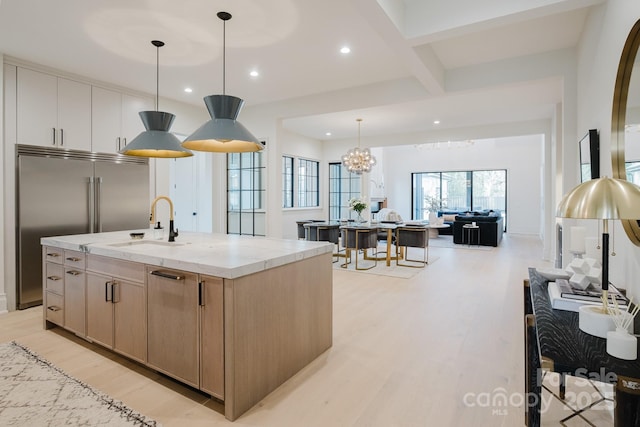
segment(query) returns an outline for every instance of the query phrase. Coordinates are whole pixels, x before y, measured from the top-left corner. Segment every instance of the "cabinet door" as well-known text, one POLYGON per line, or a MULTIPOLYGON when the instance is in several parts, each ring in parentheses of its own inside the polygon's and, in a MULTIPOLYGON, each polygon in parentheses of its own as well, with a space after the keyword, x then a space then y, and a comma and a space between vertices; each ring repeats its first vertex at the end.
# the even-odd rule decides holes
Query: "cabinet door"
POLYGON ((196 274, 158 268, 148 267, 147 285, 148 329, 148 365, 158 370, 197 388, 199 384, 198 323, 198 286, 196 274))
POLYGON ((123 147, 129 142, 145 130, 144 126, 140 118, 139 113, 141 111, 150 111, 154 110, 154 99, 138 97, 126 94, 122 94, 122 133, 121 135, 123 139, 122 146, 123 147))
POLYGON ((92 91, 91 118, 92 129, 91 134, 91 151, 95 152, 114 153, 119 150, 118 144, 121 142, 121 130, 122 126, 121 122, 122 112, 122 94, 117 92, 93 86, 92 91))
POLYGON ((64 148, 89 151, 91 148, 91 87, 90 85, 61 78, 58 78, 58 97, 57 101, 58 113, 58 119, 57 124, 58 132, 57 139, 59 147, 64 148))
POLYGON ((201 310, 200 323, 201 380, 200 389, 224 401, 224 324, 223 301, 223 279, 202 275, 200 285, 200 306, 201 310))
POLYGON ((17 143, 50 147, 56 146, 57 141, 57 77, 55 76, 19 67, 17 71, 17 143))
POLYGON ((64 292, 64 305, 66 308, 64 315, 64 322, 65 328, 84 337, 86 331, 85 322, 85 283, 86 275, 84 271, 73 267, 65 267, 64 292))
POLYGON ((113 305, 111 301, 112 297, 112 279, 108 276, 100 275, 92 273, 86 273, 86 302, 87 338, 110 348, 113 348, 113 305))
POLYGON ((147 357, 147 345, 146 308, 145 289, 143 284, 140 284, 116 279, 114 283, 114 294, 113 298, 114 316, 114 350, 126 355, 145 364, 147 357))

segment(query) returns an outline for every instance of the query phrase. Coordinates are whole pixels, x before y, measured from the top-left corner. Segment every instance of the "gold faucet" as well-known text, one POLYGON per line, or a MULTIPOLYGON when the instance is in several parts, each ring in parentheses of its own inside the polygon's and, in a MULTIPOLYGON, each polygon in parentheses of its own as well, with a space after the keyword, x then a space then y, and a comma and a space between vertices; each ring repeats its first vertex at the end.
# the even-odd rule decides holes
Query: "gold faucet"
POLYGON ((173 204, 170 198, 166 196, 157 196, 153 201, 151 205, 150 223, 152 226, 155 222, 156 210, 156 205, 159 200, 165 200, 169 203, 170 213, 170 220, 169 242, 174 242, 176 237, 178 236, 178 229, 174 230, 174 213, 173 204))

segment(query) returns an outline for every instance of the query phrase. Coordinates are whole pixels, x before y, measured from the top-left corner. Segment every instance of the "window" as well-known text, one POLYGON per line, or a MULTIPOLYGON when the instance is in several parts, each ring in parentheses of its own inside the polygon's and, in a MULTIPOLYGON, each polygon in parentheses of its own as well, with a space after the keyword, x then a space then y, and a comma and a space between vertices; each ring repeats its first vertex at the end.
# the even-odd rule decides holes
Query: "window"
POLYGON ((506 170, 489 170, 485 171, 465 171, 443 172, 412 173, 412 219, 426 219, 431 210, 445 210, 452 211, 493 210, 500 211, 504 219, 504 223, 506 228, 506 170))
POLYGON ((361 176, 347 171, 341 163, 329 163, 329 220, 337 220, 347 218, 354 218, 358 215, 349 208, 348 202, 351 198, 360 197, 361 180, 361 176))
POLYGON ((298 207, 315 207, 319 206, 319 162, 310 160, 299 159, 298 172, 298 207))
POLYGON ((283 191, 282 200, 282 208, 293 208, 294 180, 294 172, 293 168, 294 162, 294 157, 284 156, 282 158, 282 187, 283 191))
POLYGON ((262 152, 251 152, 247 153, 227 153, 227 234, 241 234, 259 236, 264 236, 266 232, 264 205, 265 195, 265 169, 262 152))

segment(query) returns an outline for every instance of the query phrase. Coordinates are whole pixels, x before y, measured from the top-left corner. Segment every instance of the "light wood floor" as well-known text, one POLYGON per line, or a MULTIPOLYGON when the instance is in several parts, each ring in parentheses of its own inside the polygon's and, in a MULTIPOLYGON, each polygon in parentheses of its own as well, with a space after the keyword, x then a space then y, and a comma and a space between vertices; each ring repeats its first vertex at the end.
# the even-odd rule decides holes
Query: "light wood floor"
MULTIPOLYGON (((431 247, 430 254, 439 258, 411 280, 340 271, 334 271, 334 346, 235 422, 229 423, 220 412, 220 407, 203 395, 56 328, 47 332, 42 329, 41 308, 0 315, 0 342, 15 340, 30 348, 70 374, 167 426, 338 426, 523 426, 524 411, 517 398, 524 393, 523 374, 522 282, 527 276, 527 267, 551 266, 541 259, 541 244, 537 238, 506 235, 500 247, 491 251, 431 247), (516 404, 498 408, 484 405, 481 398, 504 393, 516 404)), ((545 425, 556 425, 557 415, 545 414, 545 425)), ((589 425, 576 422, 567 425, 589 425)))

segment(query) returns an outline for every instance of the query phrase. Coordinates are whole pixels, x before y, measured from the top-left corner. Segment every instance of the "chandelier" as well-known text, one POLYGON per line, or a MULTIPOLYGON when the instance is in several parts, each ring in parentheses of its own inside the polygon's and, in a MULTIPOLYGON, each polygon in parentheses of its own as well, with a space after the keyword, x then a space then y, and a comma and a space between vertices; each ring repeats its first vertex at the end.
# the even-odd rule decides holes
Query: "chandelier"
POLYGON ((360 147, 360 129, 362 118, 355 119, 358 123, 358 146, 348 151, 341 159, 343 164, 349 172, 360 174, 371 171, 372 166, 376 165, 376 158, 373 156, 368 148, 362 149, 360 147))

